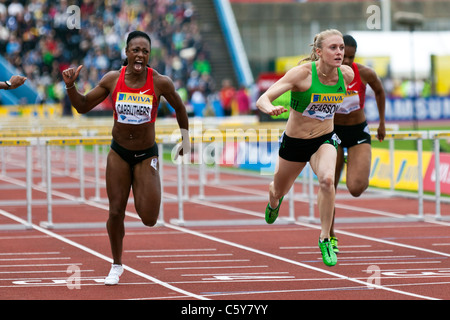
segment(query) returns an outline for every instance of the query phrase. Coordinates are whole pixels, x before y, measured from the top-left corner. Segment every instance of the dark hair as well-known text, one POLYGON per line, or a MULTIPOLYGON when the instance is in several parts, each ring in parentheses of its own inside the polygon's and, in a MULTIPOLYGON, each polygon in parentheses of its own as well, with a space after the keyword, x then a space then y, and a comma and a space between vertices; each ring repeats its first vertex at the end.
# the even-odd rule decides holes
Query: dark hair
POLYGON ((130 33, 129 32, 126 43, 128 47, 129 42, 133 39, 138 37, 142 37, 147 39, 149 42, 151 47, 151 40, 149 36, 144 32, 140 31, 134 31, 130 33))
POLYGON ((356 50, 357 46, 357 43, 355 39, 350 35, 344 35, 343 40, 344 38, 344 44, 347 46, 354 47, 356 50))
MULTIPOLYGON (((128 45, 131 40, 135 38, 142 37, 148 40, 151 48, 151 40, 149 36, 144 32, 140 31, 133 31, 129 33, 126 42, 126 46, 128 49, 128 45)), ((126 57, 123 64, 123 66, 127 66, 128 65, 128 61, 126 57)))

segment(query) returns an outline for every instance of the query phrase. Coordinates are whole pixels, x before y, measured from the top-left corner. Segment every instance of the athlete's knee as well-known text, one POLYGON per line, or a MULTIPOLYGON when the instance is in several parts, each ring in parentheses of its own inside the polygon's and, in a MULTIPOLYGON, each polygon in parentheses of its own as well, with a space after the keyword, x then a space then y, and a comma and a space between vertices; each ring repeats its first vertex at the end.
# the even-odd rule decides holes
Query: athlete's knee
POLYGON ((125 212, 122 210, 117 210, 113 208, 110 208, 109 213, 109 220, 114 221, 123 221, 125 217, 125 212))
POLYGON ((156 212, 150 212, 144 215, 141 215, 141 219, 143 223, 145 226, 152 227, 156 225, 157 224, 158 218, 159 210, 156 212))
POLYGON ((334 180, 334 175, 331 173, 327 173, 325 174, 319 178, 319 186, 322 190, 327 191, 329 191, 336 187, 334 185, 335 178, 334 180))
POLYGON ((369 184, 368 181, 358 181, 355 183, 347 183, 347 187, 350 193, 353 197, 358 197, 367 189, 369 184))
POLYGON ((152 227, 156 225, 157 221, 157 219, 142 219, 143 224, 148 227, 152 227))

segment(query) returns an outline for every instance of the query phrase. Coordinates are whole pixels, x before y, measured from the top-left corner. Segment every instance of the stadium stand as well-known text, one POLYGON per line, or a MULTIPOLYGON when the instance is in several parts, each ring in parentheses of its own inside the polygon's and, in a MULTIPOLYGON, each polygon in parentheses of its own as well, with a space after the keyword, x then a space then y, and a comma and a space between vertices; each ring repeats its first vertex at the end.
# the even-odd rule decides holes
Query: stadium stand
MULTIPOLYGON (((123 62, 125 42, 127 33, 137 29, 147 32, 152 40, 152 57, 150 65, 158 71, 171 77, 179 88, 185 101, 189 101, 195 91, 203 91, 202 94, 209 94, 216 88, 210 74, 211 68, 208 58, 209 53, 205 48, 196 19, 196 12, 192 2, 184 0, 140 0, 136 1, 118 0, 107 0, 103 1, 83 0, 74 1, 66 0, 59 1, 39 0, 8 1, 0 0, 0 54, 33 84, 39 94, 39 103, 64 102, 64 91, 60 72, 70 66, 83 64, 84 68, 77 84, 80 91, 91 89, 107 71, 120 68, 123 62), (79 28, 68 27, 68 19, 73 18, 76 12, 71 10, 72 5, 79 7, 79 28)), ((109 107, 105 105, 99 109, 109 107)))

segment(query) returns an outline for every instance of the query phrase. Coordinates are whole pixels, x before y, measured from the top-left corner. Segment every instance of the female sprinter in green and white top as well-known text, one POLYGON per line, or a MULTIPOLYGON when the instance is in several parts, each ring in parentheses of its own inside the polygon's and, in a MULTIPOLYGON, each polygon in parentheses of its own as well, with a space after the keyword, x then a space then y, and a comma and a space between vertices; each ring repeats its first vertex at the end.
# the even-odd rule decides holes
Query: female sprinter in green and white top
POLYGON ((266 222, 273 223, 277 217, 281 202, 308 161, 319 180, 319 188, 317 199, 321 222, 321 232, 319 238, 319 247, 322 253, 324 263, 329 266, 337 264, 337 258, 330 245, 330 229, 332 221, 335 197, 334 180, 338 140, 333 131, 333 120, 334 114, 341 104, 345 94, 347 85, 353 80, 354 74, 350 67, 342 65, 345 47, 342 34, 337 30, 331 29, 319 33, 314 39, 313 48, 310 58, 311 62, 299 65, 291 69, 259 98, 256 105, 261 111, 270 115, 278 115, 288 111, 282 106, 274 106, 271 102, 287 91, 291 90, 291 109, 285 132, 282 138, 274 178, 269 187, 269 203, 266 209, 266 222))

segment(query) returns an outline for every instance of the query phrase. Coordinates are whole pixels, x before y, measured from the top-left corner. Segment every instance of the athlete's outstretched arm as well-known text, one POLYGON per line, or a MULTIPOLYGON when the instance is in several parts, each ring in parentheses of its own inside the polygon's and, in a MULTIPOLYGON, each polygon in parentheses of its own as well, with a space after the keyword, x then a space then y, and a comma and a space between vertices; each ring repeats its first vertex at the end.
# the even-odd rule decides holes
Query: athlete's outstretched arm
POLYGON ((384 89, 381 81, 375 72, 375 71, 367 67, 366 67, 363 74, 362 74, 367 82, 374 92, 378 110, 379 114, 379 126, 377 130, 377 137, 379 141, 383 141, 385 137, 386 133, 385 124, 385 102, 386 98, 384 89))
POLYGON ((98 85, 85 95, 81 94, 77 89, 75 85, 75 82, 83 66, 81 64, 77 69, 73 68, 68 68, 62 72, 63 79, 66 85, 66 90, 70 100, 74 108, 81 114, 86 113, 91 110, 101 102, 106 99, 110 92, 109 87, 107 84, 111 79, 112 72, 107 73, 100 81, 98 85))
POLYGON ((301 65, 293 68, 287 71, 285 75, 271 86, 270 86, 268 90, 262 94, 260 98, 257 100, 256 105, 259 110, 270 115, 279 115, 283 113, 289 111, 283 106, 274 106, 272 103, 273 101, 286 92, 292 90, 302 91, 307 90, 303 87, 305 86, 309 88, 310 84, 306 84, 308 76, 308 67, 305 67, 305 65, 301 65))

